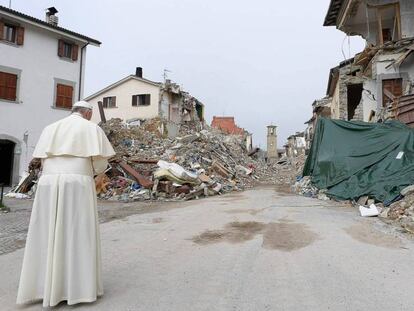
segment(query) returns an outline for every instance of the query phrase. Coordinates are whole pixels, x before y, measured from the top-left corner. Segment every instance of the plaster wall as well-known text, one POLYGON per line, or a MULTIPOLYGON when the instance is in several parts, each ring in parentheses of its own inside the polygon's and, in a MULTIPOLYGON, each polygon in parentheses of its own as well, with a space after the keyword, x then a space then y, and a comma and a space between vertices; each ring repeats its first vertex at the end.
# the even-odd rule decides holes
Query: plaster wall
MULTIPOLYGON (((32 157, 32 153, 42 130, 45 126, 68 115, 70 111, 54 108, 56 81, 66 81, 74 86, 74 101, 78 99, 78 95, 80 68, 80 52, 77 62, 60 58, 57 54, 58 48, 58 40, 64 37, 33 25, 19 22, 25 29, 24 44, 20 46, 0 41, 0 71, 18 74, 17 91, 17 101, 0 100, 0 134, 4 137, 11 137, 19 147, 14 155, 20 157, 19 161, 15 161, 18 165, 14 167, 13 178, 13 184, 17 183, 20 177, 26 169, 32 157)), ((85 50, 84 48, 83 65, 85 65, 85 50)), ((84 43, 74 41, 81 47, 84 43)))
POLYGON ((121 84, 100 94, 97 96, 88 100, 93 106, 93 112, 92 121, 96 123, 100 123, 100 117, 98 105, 98 101, 103 101, 104 97, 116 96, 116 107, 112 108, 105 108, 105 115, 107 120, 114 118, 120 118, 124 120, 137 118, 142 119, 147 119, 157 117, 159 116, 159 111, 160 87, 149 83, 131 78, 131 79, 125 81, 121 84), (150 106, 132 106, 132 96, 139 94, 150 94, 150 106))

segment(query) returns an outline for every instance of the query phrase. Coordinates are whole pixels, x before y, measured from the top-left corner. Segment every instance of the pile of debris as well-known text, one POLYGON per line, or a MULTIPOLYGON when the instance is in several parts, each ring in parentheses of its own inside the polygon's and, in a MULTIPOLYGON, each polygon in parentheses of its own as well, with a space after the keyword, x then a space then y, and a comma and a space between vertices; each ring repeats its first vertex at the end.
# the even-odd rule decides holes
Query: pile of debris
POLYGON ((306 159, 306 155, 300 154, 301 155, 289 157, 285 156, 279 159, 277 163, 273 165, 273 169, 276 173, 273 178, 276 179, 271 183, 276 183, 279 185, 285 185, 291 188, 292 192, 309 197, 317 197, 318 189, 311 185, 309 177, 302 177, 303 169, 306 159))
POLYGON ((403 228, 409 232, 414 234, 414 185, 407 187, 401 191, 401 199, 393 203, 387 207, 383 207, 380 215, 379 216, 385 219, 398 222, 403 228))
POLYGON ((264 162, 255 160, 250 157, 240 136, 226 135, 214 129, 205 129, 198 131, 190 126, 181 126, 180 131, 180 137, 170 138, 162 134, 162 122, 158 119, 149 120, 140 126, 128 126, 119 119, 113 119, 101 125, 116 152, 116 156, 110 161, 111 167, 103 176, 96 177, 98 198, 109 200, 134 201, 155 199, 172 200, 187 200, 234 191, 242 190, 253 186, 256 181, 269 182, 275 182, 274 173, 264 162))
POLYGON ((305 196, 306 197, 317 198, 320 190, 311 184, 311 180, 309 176, 305 176, 303 177, 298 177, 296 182, 293 184, 292 188, 294 193, 305 196))
MULTIPOLYGON (((169 138, 165 124, 161 119, 155 118, 136 125, 125 123, 120 119, 112 119, 107 122, 100 124, 117 153, 110 161, 110 167, 103 173, 95 178, 97 197, 104 200, 113 200, 125 202, 147 200, 188 200, 236 191, 252 187, 256 182, 273 183, 279 181, 274 177, 276 172, 263 161, 250 157, 241 136, 229 135, 210 128, 202 129, 190 123, 182 125, 179 130, 179 137, 169 138)), ((22 194, 32 196, 35 191, 35 185, 39 175, 40 164, 34 161, 29 174, 13 192, 16 197, 22 194)))

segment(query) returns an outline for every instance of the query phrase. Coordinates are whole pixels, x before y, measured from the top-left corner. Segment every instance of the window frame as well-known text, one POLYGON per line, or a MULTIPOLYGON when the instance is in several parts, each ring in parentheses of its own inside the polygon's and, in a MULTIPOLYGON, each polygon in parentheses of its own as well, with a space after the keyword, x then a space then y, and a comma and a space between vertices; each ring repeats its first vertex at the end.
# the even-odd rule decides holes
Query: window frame
POLYGON ((136 94, 131 96, 132 100, 131 105, 133 107, 147 107, 151 106, 151 94, 136 94), (147 95, 148 97, 147 103, 146 104, 146 99, 147 95))
POLYGON ((73 106, 74 103, 76 99, 77 89, 77 83, 73 81, 58 78, 54 78, 53 100, 51 103, 51 108, 61 110, 70 110, 73 106), (58 95, 57 91, 58 84, 59 84, 72 87, 72 96, 71 107, 63 107, 57 106, 58 95))
POLYGON ((116 101, 116 96, 105 96, 107 97, 103 97, 102 101, 102 105, 104 109, 108 109, 117 108, 116 101), (108 103, 109 100, 111 105, 111 107, 108 103), (113 102, 113 106, 112 104, 113 102))
POLYGON ((5 22, 3 28, 3 38, 2 40, 9 43, 14 44, 18 43, 17 42, 17 32, 18 26, 15 25, 10 23, 5 22), (8 35, 7 28, 12 29, 12 36, 13 36, 12 40, 8 40, 7 35, 8 35))
POLYGON ((58 45, 57 56, 61 59, 67 61, 74 62, 78 61, 80 51, 79 50, 79 45, 74 42, 64 39, 58 39, 58 45), (67 53, 69 50, 69 54, 67 53))
POLYGON ((55 88, 56 95, 54 104, 55 108, 61 109, 70 110, 72 109, 74 101, 74 89, 73 85, 61 83, 62 82, 57 82, 55 88), (70 87, 72 93, 70 97, 66 95, 67 94, 61 95, 60 96, 58 90, 60 86, 63 87, 68 88, 70 87), (70 106, 67 105, 65 101, 69 99, 70 98, 70 106), (63 100, 63 105, 62 105, 59 103, 58 102, 60 98, 63 100))
POLYGON ((0 65, 0 72, 3 72, 7 74, 15 75, 16 77, 16 83, 15 100, 11 100, 2 98, 0 98, 0 103, 14 103, 16 104, 21 103, 20 100, 20 86, 21 72, 23 72, 19 69, 14 68, 0 65))
MULTIPOLYGON (((18 83, 19 75, 15 73, 4 71, 3 72, 0 68, 0 75, 5 75, 5 81, 4 85, 2 84, 0 84, 0 90, 3 89, 4 87, 4 91, 6 95, 7 94, 9 89, 13 89, 14 91, 14 97, 13 99, 9 97, 1 97, 2 92, 0 91, 0 101, 17 102, 18 94, 18 83), (7 75, 10 79, 12 75, 15 82, 14 88, 13 86, 8 85, 7 75)), ((1 82, 1 78, 0 80, 1 82)))
POLYGON ((65 58, 66 58, 71 60, 73 55, 73 44, 69 43, 65 41, 63 41, 63 53, 62 57, 65 58), (69 51, 69 55, 67 55, 66 51, 69 51))

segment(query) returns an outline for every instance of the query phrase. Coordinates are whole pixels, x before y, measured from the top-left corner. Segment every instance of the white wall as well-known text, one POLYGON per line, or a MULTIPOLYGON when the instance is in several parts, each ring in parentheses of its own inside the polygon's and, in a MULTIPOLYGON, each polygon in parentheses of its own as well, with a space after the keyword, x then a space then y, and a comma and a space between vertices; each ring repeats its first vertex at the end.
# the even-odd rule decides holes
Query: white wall
POLYGON ((98 101, 103 101, 103 97, 116 96, 116 108, 105 108, 105 115, 107 120, 114 118, 120 118, 124 120, 135 118, 145 119, 157 117, 159 114, 159 105, 160 87, 149 83, 132 78, 117 86, 87 101, 93 105, 93 112, 92 121, 96 123, 100 123, 100 116, 98 106, 98 101), (151 96, 149 106, 144 106, 132 107, 132 96, 138 94, 150 94, 151 96))
POLYGON ((402 26, 401 24, 402 34, 403 38, 407 38, 414 37, 414 1, 410 0, 400 0, 401 22, 402 26))
MULTIPOLYGON (((9 102, 0 99, 0 135, 10 135, 22 143, 21 158, 19 171, 20 175, 26 170, 28 162, 30 162, 32 153, 42 130, 45 126, 70 114, 67 110, 53 108, 55 92, 55 79, 67 80, 74 83, 74 100, 78 100, 78 93, 81 53, 76 61, 63 60, 57 56, 58 42, 62 37, 49 31, 24 23, 19 23, 25 28, 24 45, 18 46, 4 43, 0 41, 0 70, 5 72, 4 67, 19 71, 20 75, 18 79, 18 102, 9 102), (28 135, 24 142, 24 132, 28 135)), ((84 44, 77 42, 80 47, 84 44)))
POLYGON ((363 121, 368 122, 370 117, 371 111, 377 112, 377 84, 375 80, 366 80, 368 81, 364 81, 363 86, 362 98, 363 102, 363 121))
MULTIPOLYGON (((351 23, 343 28, 350 33, 355 33, 360 35, 370 43, 376 45, 378 32, 378 26, 376 14, 376 10, 372 9, 368 11, 370 21, 369 28, 367 27, 366 16, 366 1, 361 1, 356 15, 350 19, 351 23)), ((414 37, 414 0, 400 0, 401 30, 402 38, 409 38, 414 37)), ((369 0, 370 4, 375 5, 383 5, 396 2, 397 1, 385 0, 369 0)), ((383 20, 383 25, 388 23, 388 27, 393 28, 393 18, 388 20, 383 20)))

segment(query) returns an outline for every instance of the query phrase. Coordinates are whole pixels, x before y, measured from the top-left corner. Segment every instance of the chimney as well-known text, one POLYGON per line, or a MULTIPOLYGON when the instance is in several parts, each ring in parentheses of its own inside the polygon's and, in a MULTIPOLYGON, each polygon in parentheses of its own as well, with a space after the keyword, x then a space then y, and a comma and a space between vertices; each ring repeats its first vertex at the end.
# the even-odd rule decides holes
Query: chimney
POLYGON ((144 77, 143 76, 143 71, 142 67, 136 67, 136 73, 135 75, 140 78, 144 77))
POLYGON ((58 17, 54 14, 58 13, 57 9, 55 7, 51 7, 46 10, 46 16, 45 18, 47 23, 52 24, 50 25, 57 26, 58 24, 58 17))

